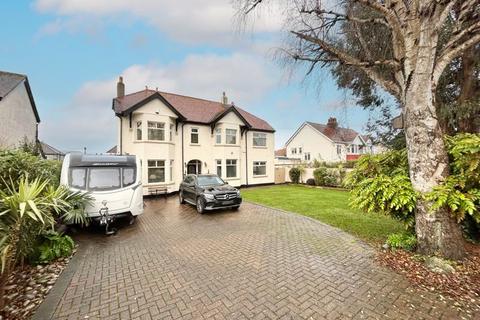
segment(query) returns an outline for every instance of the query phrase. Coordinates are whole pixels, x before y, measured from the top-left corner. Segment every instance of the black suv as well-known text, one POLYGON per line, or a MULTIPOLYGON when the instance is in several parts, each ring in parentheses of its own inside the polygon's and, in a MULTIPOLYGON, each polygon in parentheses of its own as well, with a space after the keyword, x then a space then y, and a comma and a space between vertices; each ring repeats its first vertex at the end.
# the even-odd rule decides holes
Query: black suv
POLYGON ((179 193, 179 200, 182 204, 186 202, 196 206, 198 212, 203 214, 205 210, 210 210, 224 208, 228 208, 239 209, 242 199, 239 190, 231 186, 216 175, 200 175, 190 174, 185 176, 184 181, 180 184, 179 193))

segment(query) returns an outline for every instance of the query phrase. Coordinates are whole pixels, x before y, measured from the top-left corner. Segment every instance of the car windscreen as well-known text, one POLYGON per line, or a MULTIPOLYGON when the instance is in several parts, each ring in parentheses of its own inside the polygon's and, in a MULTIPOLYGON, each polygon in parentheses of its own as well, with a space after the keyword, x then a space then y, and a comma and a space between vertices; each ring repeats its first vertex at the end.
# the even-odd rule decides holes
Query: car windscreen
POLYGON ((223 185, 224 183, 224 181, 218 177, 216 176, 198 176, 197 179, 198 185, 201 186, 214 186, 223 185))

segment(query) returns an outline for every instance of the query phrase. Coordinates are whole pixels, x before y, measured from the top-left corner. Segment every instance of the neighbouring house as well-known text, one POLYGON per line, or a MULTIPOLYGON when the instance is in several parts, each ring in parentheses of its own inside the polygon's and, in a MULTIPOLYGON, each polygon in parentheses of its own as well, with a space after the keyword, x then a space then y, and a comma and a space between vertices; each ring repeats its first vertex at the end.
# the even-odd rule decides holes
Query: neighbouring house
POLYGON ((310 162, 314 160, 329 162, 334 162, 356 160, 361 154, 377 153, 378 149, 367 135, 362 135, 354 130, 347 128, 343 128, 338 125, 336 118, 330 117, 326 125, 312 122, 304 122, 288 140, 285 145, 286 153, 286 157, 299 159, 305 162, 310 162))
POLYGON ((110 149, 105 152, 106 154, 115 155, 117 154, 117 147, 116 145, 114 146, 110 149))
POLYGON ((38 126, 40 119, 29 83, 28 79, 26 75, 0 71, 0 148, 15 148, 25 141, 32 143, 38 143, 38 126))
POLYGON ((278 166, 293 166, 297 165, 301 163, 301 160, 297 157, 292 157, 294 158, 287 157, 287 153, 286 148, 280 148, 282 149, 275 150, 275 165, 278 166))
POLYGON ((224 92, 221 103, 187 96, 148 89, 125 95, 125 85, 121 76, 117 85, 117 96, 113 100, 113 109, 118 119, 118 141, 115 153, 137 155, 142 161, 142 177, 144 188, 144 194, 148 194, 149 190, 158 186, 167 188, 167 192, 176 192, 185 174, 217 174, 230 184, 238 186, 269 184, 274 182, 274 130, 268 123, 228 101, 224 92))
POLYGON ((53 160, 63 161, 65 155, 66 154, 59 150, 44 142, 40 142, 42 153, 42 154, 46 159, 53 160))

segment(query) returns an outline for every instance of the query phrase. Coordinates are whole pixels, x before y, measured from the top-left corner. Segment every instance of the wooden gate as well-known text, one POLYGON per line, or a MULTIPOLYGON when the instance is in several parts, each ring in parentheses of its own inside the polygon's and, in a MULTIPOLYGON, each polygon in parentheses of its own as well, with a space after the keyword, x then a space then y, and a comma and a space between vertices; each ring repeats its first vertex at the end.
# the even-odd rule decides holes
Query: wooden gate
POLYGON ((285 183, 285 167, 275 167, 275 184, 278 184, 285 183))

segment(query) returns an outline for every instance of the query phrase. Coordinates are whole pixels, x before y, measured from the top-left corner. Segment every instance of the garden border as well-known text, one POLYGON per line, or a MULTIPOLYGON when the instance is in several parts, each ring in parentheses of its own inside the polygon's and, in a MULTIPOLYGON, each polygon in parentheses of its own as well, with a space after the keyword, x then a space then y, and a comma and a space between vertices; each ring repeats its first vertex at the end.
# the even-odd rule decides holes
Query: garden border
POLYGON ((83 242, 78 247, 76 252, 58 278, 53 286, 44 299, 35 311, 30 320, 43 320, 52 319, 59 304, 64 295, 66 290, 79 266, 79 265, 88 252, 90 245, 87 243, 83 242))

